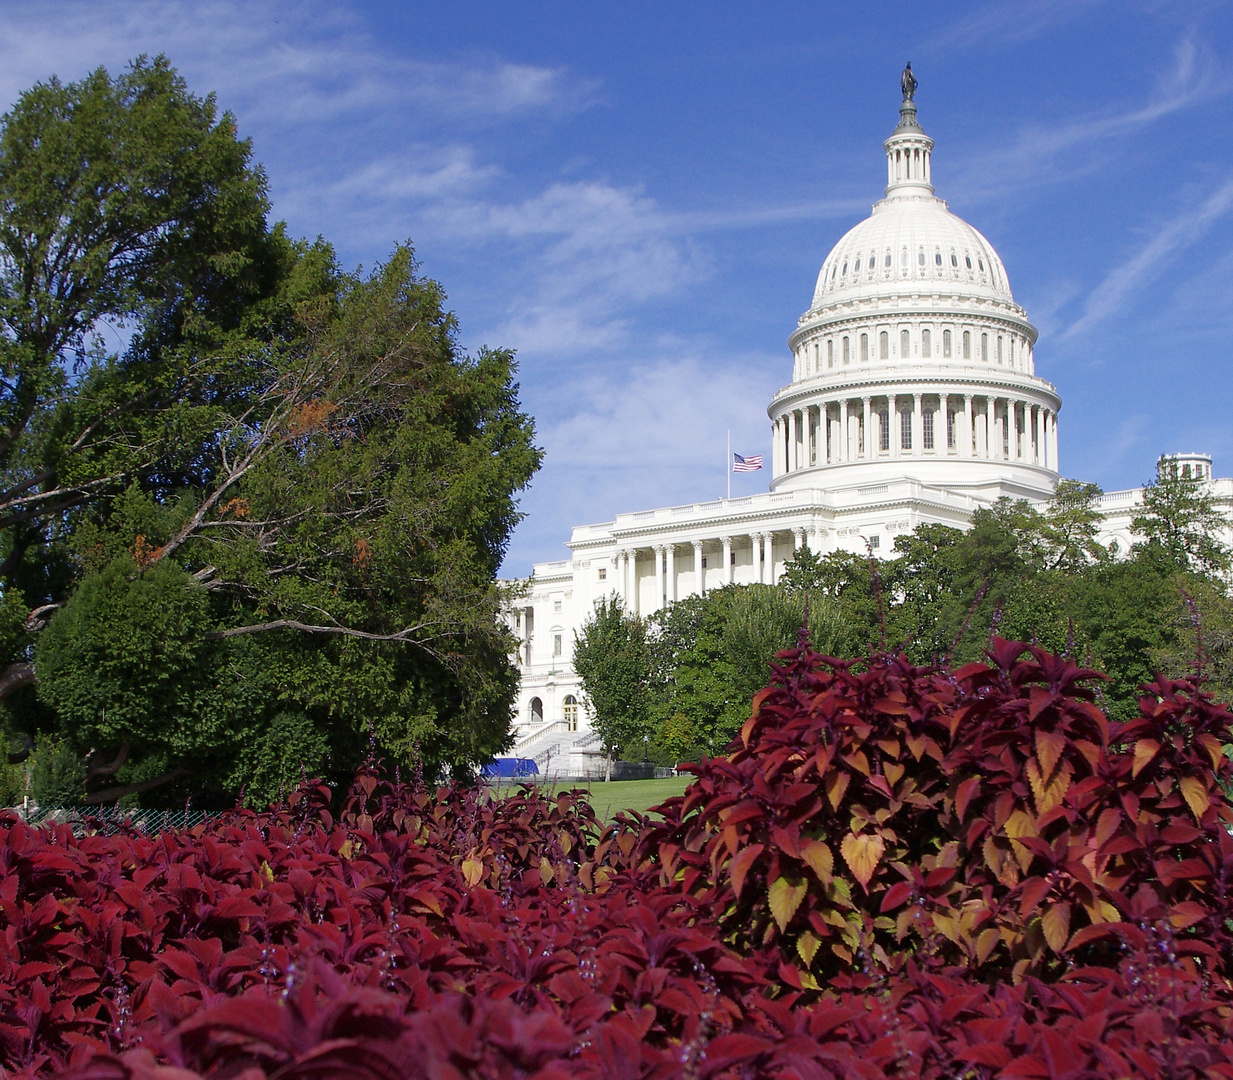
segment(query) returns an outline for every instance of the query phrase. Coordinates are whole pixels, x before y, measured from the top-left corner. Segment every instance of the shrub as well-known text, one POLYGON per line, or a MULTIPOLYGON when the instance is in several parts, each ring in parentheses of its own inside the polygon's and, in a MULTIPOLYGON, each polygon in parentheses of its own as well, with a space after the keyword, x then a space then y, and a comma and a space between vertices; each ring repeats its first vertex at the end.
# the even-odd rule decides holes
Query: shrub
POLYGON ((627 816, 603 832, 581 793, 526 789, 505 800, 457 787, 434 791, 364 768, 336 814, 327 787, 309 782, 267 813, 240 810, 191 828, 152 835, 0 821, 0 1067, 5 1076, 144 1080, 445 1077, 721 1078, 1233 1076, 1227 892, 1229 809, 1217 783, 1229 767, 1212 743, 1232 719, 1192 684, 1162 681, 1145 690, 1139 719, 1111 726, 1092 700, 1092 673, 1020 643, 994 642, 990 662, 948 673, 877 655, 858 665, 799 650, 787 653, 727 757, 703 762, 686 796, 665 803, 663 820, 627 816))

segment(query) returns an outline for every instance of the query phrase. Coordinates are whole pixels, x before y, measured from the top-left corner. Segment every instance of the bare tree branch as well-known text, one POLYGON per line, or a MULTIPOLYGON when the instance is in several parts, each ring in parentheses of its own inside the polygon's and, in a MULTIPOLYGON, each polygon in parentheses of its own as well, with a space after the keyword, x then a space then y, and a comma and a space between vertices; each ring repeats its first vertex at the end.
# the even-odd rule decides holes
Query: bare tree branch
POLYGON ((127 795, 138 794, 164 785, 177 779, 190 775, 189 769, 178 767, 159 776, 143 782, 116 786, 87 794, 82 801, 84 805, 99 805, 117 801, 127 795))
POLYGON ((220 639, 287 628, 309 633, 344 636, 376 641, 396 641, 411 642, 423 646, 423 643, 414 639, 412 635, 425 628, 426 624, 412 626, 391 634, 376 634, 342 626, 328 626, 308 624, 290 619, 281 619, 265 623, 248 625, 212 632, 204 636, 208 639, 220 639))
POLYGON ((0 675, 0 699, 7 697, 18 689, 36 683, 34 664, 30 662, 21 661, 9 664, 0 675))

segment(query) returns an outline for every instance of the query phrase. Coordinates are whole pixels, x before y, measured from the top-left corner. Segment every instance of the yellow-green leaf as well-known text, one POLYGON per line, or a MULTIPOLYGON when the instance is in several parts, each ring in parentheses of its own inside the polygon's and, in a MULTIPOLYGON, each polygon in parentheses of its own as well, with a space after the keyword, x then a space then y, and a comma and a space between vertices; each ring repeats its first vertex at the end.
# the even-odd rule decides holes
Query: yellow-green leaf
POLYGON ((1200 823, 1210 804, 1210 798, 1205 784, 1199 778, 1192 776, 1182 777, 1179 783, 1182 794, 1195 816, 1200 823))
POLYGON ((1137 777, 1140 772, 1147 766, 1160 750, 1160 744, 1151 739, 1141 738, 1135 743, 1133 756, 1132 777, 1137 777))
POLYGON ((805 840, 801 846, 801 857, 814 873, 823 885, 829 885, 832 880, 834 863, 832 852, 826 843, 816 840, 805 840))
POLYGON ((785 930, 788 924, 800 906, 807 892, 807 886, 803 880, 794 880, 782 875, 769 884, 768 899, 771 912, 781 932, 785 930))
POLYGON ((1041 924, 1045 939, 1050 948, 1056 952, 1061 952, 1069 937, 1069 930, 1071 918, 1071 911, 1069 903, 1058 903, 1049 906, 1042 918, 1041 924))
POLYGON ((870 881, 885 850, 885 844, 881 836, 874 834, 858 835, 850 832, 844 838, 841 844, 841 854, 855 877, 866 890, 870 881))
POLYGON ((810 967, 822 941, 810 931, 806 930, 797 940, 796 945, 797 951, 806 967, 810 967))
POLYGON ((545 857, 540 860, 539 870, 543 884, 547 886, 551 884, 555 875, 554 869, 550 861, 545 857))
POLYGON ((482 877, 484 868, 483 863, 480 859, 473 857, 463 860, 461 868, 463 877, 469 887, 473 887, 478 884, 482 877))
POLYGON ((826 794, 833 810, 837 810, 850 781, 850 776, 845 770, 835 769, 826 776, 825 781, 826 794))

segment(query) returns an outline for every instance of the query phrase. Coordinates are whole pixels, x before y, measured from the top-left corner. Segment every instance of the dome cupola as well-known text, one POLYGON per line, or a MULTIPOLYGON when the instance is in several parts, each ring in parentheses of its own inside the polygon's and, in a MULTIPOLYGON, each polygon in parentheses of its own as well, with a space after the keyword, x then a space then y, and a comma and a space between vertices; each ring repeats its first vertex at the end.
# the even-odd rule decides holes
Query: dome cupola
POLYGON ((989 494, 989 485, 1002 485, 1006 494, 1045 499, 1057 481, 1056 415, 1061 403, 1052 385, 1035 377, 1033 352, 1037 333, 1013 297, 1003 263, 989 241, 933 193, 932 141, 920 124, 914 98, 918 84, 909 64, 902 74, 899 122, 885 143, 888 185, 869 215, 840 238, 822 264, 812 302, 788 341, 794 355, 793 382, 777 394, 769 409, 774 425, 774 489, 870 483, 883 475, 902 475, 905 464, 923 481, 989 494))

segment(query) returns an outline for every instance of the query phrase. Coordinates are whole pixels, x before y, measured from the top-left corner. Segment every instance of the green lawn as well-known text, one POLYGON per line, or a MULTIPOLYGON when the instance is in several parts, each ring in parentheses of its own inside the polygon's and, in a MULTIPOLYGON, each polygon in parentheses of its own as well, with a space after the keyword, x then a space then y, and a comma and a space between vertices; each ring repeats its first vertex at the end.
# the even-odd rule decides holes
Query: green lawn
POLYGON ((580 782, 576 784, 545 785, 545 789, 577 787, 590 791, 591 802, 599 819, 606 822, 612 819, 620 810, 632 810, 642 813, 672 796, 682 794, 694 777, 685 775, 675 778, 643 780, 580 782))

